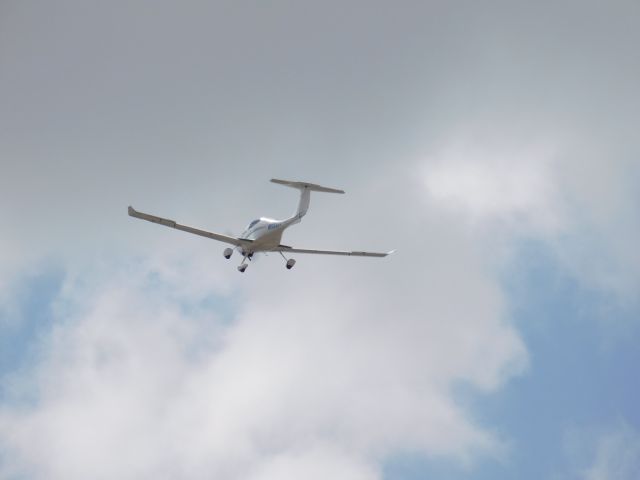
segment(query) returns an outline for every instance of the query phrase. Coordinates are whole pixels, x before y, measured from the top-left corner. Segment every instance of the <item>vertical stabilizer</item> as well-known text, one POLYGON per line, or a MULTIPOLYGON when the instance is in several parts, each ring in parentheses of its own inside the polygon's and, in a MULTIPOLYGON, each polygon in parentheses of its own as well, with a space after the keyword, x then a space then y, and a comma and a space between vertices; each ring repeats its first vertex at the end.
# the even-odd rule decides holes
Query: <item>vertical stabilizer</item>
POLYGON ((308 188, 300 188, 300 197, 298 207, 295 216, 300 220, 307 212, 309 207, 310 201, 310 194, 311 190, 308 188))

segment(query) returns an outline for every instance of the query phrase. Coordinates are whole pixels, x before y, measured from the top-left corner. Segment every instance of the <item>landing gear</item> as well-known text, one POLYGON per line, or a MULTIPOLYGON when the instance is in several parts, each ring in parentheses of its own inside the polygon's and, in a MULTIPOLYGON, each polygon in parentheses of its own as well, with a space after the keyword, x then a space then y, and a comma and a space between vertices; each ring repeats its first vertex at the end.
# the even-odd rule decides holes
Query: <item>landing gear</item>
POLYGON ((296 261, 295 259, 287 259, 281 251, 280 250, 280 254, 286 262, 286 267, 289 271, 295 265, 296 261))
POLYGON ((230 259, 231 255, 232 257, 233 249, 229 248, 226 248, 223 253, 223 254, 226 259, 230 259))
POLYGON ((253 252, 247 253, 243 252, 243 258, 241 263, 237 268, 240 273, 244 273, 248 266, 248 265, 249 264, 245 263, 247 260, 247 258, 250 262, 253 256, 253 252))

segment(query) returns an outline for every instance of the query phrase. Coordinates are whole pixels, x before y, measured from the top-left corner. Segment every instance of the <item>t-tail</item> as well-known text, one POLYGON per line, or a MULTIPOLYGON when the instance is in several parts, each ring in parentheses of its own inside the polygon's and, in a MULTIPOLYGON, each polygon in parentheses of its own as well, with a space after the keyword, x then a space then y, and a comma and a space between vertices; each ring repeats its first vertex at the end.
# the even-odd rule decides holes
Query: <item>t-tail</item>
POLYGON ((346 193, 342 190, 330 188, 315 184, 306 182, 291 181, 278 179, 271 179, 271 182, 300 190, 300 197, 297 210, 289 220, 291 220, 293 224, 299 222, 303 216, 307 213, 310 201, 310 192, 313 191, 329 193, 335 193, 342 194, 346 193))

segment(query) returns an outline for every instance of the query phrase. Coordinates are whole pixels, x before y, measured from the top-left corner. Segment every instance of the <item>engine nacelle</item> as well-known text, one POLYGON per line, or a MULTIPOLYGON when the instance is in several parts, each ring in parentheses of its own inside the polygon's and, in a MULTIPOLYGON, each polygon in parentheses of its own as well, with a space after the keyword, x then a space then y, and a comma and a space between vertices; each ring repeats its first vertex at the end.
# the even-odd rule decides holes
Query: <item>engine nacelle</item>
POLYGON ((226 248, 223 253, 224 257, 227 259, 228 259, 232 256, 233 250, 232 248, 226 248))
POLYGON ((296 260, 294 259, 288 259, 286 263, 286 268, 289 269, 293 268, 294 264, 295 266, 296 260))

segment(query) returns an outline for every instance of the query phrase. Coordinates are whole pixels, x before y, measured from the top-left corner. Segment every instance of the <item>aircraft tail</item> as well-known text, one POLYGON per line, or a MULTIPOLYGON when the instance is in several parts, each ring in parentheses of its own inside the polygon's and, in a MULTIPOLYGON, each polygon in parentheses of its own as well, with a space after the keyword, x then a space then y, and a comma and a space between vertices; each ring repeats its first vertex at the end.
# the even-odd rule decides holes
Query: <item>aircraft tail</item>
POLYGON ((306 213, 308 209, 310 200, 310 192, 315 191, 329 193, 335 193, 342 194, 346 193, 342 190, 325 187, 320 185, 306 182, 291 181, 278 179, 271 179, 271 182, 300 190, 300 198, 297 210, 293 218, 301 219, 306 213))

